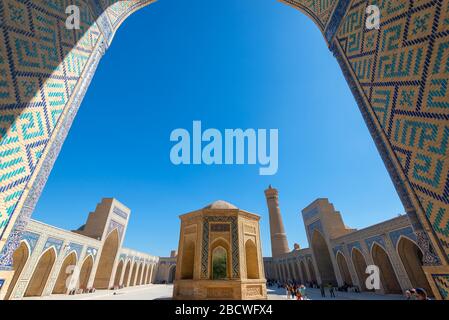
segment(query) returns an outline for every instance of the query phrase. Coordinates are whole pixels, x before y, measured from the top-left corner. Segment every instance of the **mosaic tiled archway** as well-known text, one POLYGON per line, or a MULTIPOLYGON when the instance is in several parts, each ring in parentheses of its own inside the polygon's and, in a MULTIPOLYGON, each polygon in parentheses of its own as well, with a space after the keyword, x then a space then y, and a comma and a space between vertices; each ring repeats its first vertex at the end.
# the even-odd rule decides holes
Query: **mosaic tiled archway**
MULTIPOLYGON (((449 95, 448 91, 449 71, 449 0, 282 0, 308 15, 322 32, 325 40, 338 61, 356 99, 362 114, 390 174, 413 225, 419 245, 425 254, 426 274, 442 297, 449 296, 449 176, 449 95), (372 3, 381 9, 381 26, 379 30, 365 29, 366 7, 372 3)), ((120 24, 133 12, 153 2, 153 0, 34 0, 2 0, 0 4, 0 248, 0 279, 8 280, 12 254, 18 245, 23 231, 38 199, 96 68, 120 24), (65 8, 71 4, 77 4, 83 13, 81 30, 69 31, 63 27, 66 19, 65 8)))

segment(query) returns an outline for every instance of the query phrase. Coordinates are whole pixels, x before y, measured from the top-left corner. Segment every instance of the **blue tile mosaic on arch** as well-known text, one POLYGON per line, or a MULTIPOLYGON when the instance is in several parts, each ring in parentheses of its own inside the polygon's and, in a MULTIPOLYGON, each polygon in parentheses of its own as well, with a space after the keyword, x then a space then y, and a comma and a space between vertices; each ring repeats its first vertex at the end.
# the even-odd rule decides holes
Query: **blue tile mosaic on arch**
POLYGON ((405 236, 416 242, 417 242, 417 238, 416 235, 411 227, 406 227, 408 228, 404 228, 393 231, 389 233, 389 236, 392 242, 394 247, 396 247, 398 241, 401 236, 405 236))

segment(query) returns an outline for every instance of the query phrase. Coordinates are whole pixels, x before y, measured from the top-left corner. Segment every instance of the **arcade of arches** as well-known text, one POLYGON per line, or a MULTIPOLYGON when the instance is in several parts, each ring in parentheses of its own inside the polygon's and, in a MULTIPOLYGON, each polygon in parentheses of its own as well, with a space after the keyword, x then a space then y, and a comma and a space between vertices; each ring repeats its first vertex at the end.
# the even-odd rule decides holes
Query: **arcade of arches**
MULTIPOLYGON (((317 199, 302 211, 303 218, 311 248, 302 249, 296 245, 294 250, 280 254, 276 252, 276 257, 264 258, 266 278, 283 282, 295 282, 306 283, 310 286, 329 285, 341 287, 356 287, 361 291, 368 291, 366 281, 369 275, 366 270, 369 265, 376 265, 379 269, 380 285, 375 291, 382 294, 400 294, 411 288, 424 288, 431 297, 436 295, 435 289, 430 284, 423 270, 423 254, 418 245, 408 217, 404 215, 361 230, 349 229, 343 222, 341 215, 327 199, 317 199)), ((278 208, 269 205, 271 215, 275 215, 277 219, 281 219, 278 208)))
POLYGON ((89 292, 93 289, 115 289, 128 286, 137 286, 148 285, 158 282, 167 281, 168 276, 158 275, 160 258, 155 256, 122 247, 123 238, 131 211, 116 199, 106 198, 99 203, 94 211, 90 213, 87 222, 80 228, 74 231, 66 231, 32 220, 29 224, 13 257, 15 272, 4 298, 11 299, 73 293, 78 294, 89 292))
MULTIPOLYGON (((449 235, 446 228, 449 214, 448 184, 449 158, 447 84, 449 80, 447 45, 449 34, 447 0, 414 1, 410 0, 377 1, 382 19, 380 29, 366 29, 364 19, 369 0, 281 0, 307 15, 321 32, 326 43, 335 57, 356 99, 358 106, 407 212, 407 216, 399 217, 359 231, 347 230, 342 224, 339 231, 329 227, 330 222, 307 209, 303 216, 311 249, 297 250, 276 255, 273 259, 284 266, 288 259, 313 261, 305 264, 311 281, 321 282, 321 270, 325 279, 342 284, 342 273, 336 260, 336 252, 341 251, 347 263, 352 282, 359 285, 360 273, 355 266, 350 254, 356 247, 368 266, 379 260, 386 270, 394 269, 387 275, 394 283, 391 288, 384 284, 381 290, 398 291, 398 283, 402 290, 414 283, 425 284, 421 272, 411 274, 414 267, 420 264, 430 288, 437 298, 449 298, 449 235), (317 248, 324 248, 320 239, 315 245, 312 238, 315 228, 322 232, 335 274, 329 272, 329 259, 317 260, 317 248), (409 250, 418 258, 408 259, 399 250, 409 250), (398 242, 401 237, 407 238, 420 248, 398 242)), ((63 28, 53 27, 63 25, 67 17, 62 0, 54 4, 46 1, 34 2, 32 6, 26 6, 20 1, 9 1, 8 10, 1 10, 0 39, 0 67, 5 80, 0 97, 0 146, 4 160, 0 170, 1 180, 0 215, 0 298, 52 293, 68 249, 77 251, 77 263, 91 253, 94 259, 88 286, 92 286, 95 280, 103 288, 115 281, 108 278, 112 260, 107 257, 97 259, 107 235, 116 228, 122 243, 125 215, 117 214, 117 221, 103 220, 100 230, 89 226, 76 232, 77 236, 70 235, 67 242, 54 230, 54 237, 40 236, 38 232, 28 232, 39 224, 30 218, 89 84, 101 59, 123 21, 134 12, 154 2, 150 0, 79 0, 78 4, 84 16, 80 30, 76 30, 73 37, 66 37, 63 28), (23 239, 29 240, 30 256, 24 267, 12 261, 23 239), (28 54, 19 43, 26 47, 32 42, 38 54, 28 54), (27 32, 35 27, 33 21, 39 21, 41 33, 27 32), (39 121, 51 109, 52 121, 39 121), (70 72, 63 71, 73 63, 79 66, 70 72), (35 271, 44 276, 37 280, 33 277, 35 271), (65 39, 64 43, 51 40, 56 37, 65 39), (100 259, 99 279, 95 279, 100 259), (14 275, 21 268, 21 276, 14 275)), ((151 260, 149 255, 141 254, 125 258, 147 263, 151 260)), ((279 277, 292 277, 288 268, 273 268, 279 277)), ((118 260, 116 256, 110 272, 114 275, 118 260)), ((124 254, 119 246, 117 256, 124 254)))

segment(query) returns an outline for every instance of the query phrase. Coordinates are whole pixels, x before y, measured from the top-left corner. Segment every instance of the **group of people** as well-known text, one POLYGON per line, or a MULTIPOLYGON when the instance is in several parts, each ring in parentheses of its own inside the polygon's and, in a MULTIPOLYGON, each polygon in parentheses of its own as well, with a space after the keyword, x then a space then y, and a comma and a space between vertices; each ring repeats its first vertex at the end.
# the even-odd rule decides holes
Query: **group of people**
POLYGON ((405 292, 405 296, 406 300, 431 300, 429 299, 426 290, 422 288, 413 288, 409 290, 406 290, 405 292))
POLYGON ((293 283, 291 284, 285 284, 286 294, 288 301, 289 299, 296 300, 309 300, 306 293, 306 286, 293 283))

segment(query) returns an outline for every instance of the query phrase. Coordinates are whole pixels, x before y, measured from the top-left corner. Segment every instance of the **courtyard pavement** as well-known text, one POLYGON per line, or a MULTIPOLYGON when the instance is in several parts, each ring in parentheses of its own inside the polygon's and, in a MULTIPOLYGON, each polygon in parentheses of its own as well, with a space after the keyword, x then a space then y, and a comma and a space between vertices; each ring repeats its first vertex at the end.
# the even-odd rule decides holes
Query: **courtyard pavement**
MULTIPOLYGON (((45 297, 24 298, 28 300, 150 300, 161 299, 166 300, 172 298, 173 285, 147 285, 145 286, 130 287, 117 290, 100 290, 90 294, 83 294, 71 296, 67 295, 53 295, 45 297)), ((322 298, 319 289, 314 289, 308 288, 306 291, 307 295, 310 300, 400 300, 405 299, 400 295, 381 295, 367 292, 359 293, 335 292, 336 298, 330 298, 328 290, 326 290, 326 297, 322 298)), ((285 290, 272 287, 268 289, 268 300, 286 300, 285 290)))

